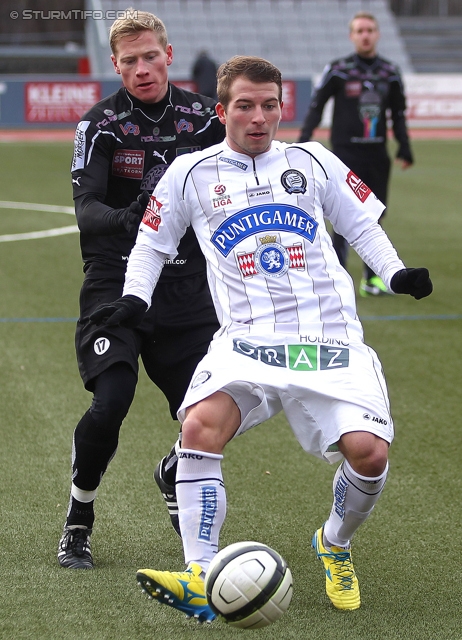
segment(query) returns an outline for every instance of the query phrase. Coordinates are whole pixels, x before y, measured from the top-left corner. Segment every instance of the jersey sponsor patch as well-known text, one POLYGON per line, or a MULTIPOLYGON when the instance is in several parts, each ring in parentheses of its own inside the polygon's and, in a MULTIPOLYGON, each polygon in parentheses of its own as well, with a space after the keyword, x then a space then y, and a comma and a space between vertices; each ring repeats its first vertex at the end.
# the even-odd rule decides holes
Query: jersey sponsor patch
POLYGON ((237 160, 221 156, 220 158, 219 156, 219 161, 225 162, 231 165, 235 166, 243 171, 247 171, 248 165, 244 163, 237 160))
POLYGON ((139 180, 143 178, 145 151, 141 150, 125 150, 123 149, 115 151, 112 163, 112 175, 126 178, 139 180))
POLYGON ((233 351, 270 366, 285 368, 300 372, 304 372, 345 368, 349 366, 349 348, 320 345, 307 344, 255 346, 238 338, 233 338, 233 351))
POLYGON ((219 209, 232 204, 232 199, 227 187, 222 183, 214 183, 209 185, 209 189, 210 199, 213 210, 219 209))
POLYGON ((185 132, 192 133, 194 129, 192 122, 185 120, 187 119, 181 118, 178 122, 176 121, 174 122, 177 133, 179 134, 184 131, 185 132))
POLYGON ((358 81, 354 80, 356 81, 349 81, 345 82, 345 93, 346 97, 350 98, 354 98, 358 97, 361 93, 362 89, 362 81, 358 81))
POLYGON ((188 147, 180 147, 176 149, 176 156, 184 155, 184 154, 196 152, 201 150, 201 146, 190 146, 188 147))
MULTIPOLYGON (((244 279, 252 277, 258 274, 268 275, 271 277, 279 277, 283 275, 290 269, 305 270, 305 256, 302 243, 294 243, 294 245, 282 248, 287 253, 288 259, 287 269, 284 271, 275 264, 274 273, 270 273, 271 261, 269 259, 270 255, 263 258, 260 251, 260 261, 265 260, 265 266, 268 268, 266 273, 262 268, 258 269, 255 262, 255 256, 258 251, 254 252, 245 252, 237 253, 237 259, 238 267, 244 279)), ((268 251, 272 244, 268 240, 266 244, 261 238, 262 248, 266 245, 268 251)))
POLYGON ((302 209, 292 205, 276 203, 249 207, 240 211, 223 221, 213 234, 210 241, 220 252, 225 257, 241 242, 247 238, 258 233, 275 231, 282 232, 296 233, 313 244, 319 223, 302 209))
POLYGON ((126 122, 123 126, 120 122, 119 126, 121 130, 125 136, 132 134, 136 136, 140 134, 140 129, 138 125, 134 125, 134 124, 130 122, 126 122))
POLYGON ((142 219, 142 222, 157 232, 160 225, 161 221, 160 211, 163 205, 154 197, 156 196, 151 196, 148 204, 142 219))
POLYGON ((347 176, 346 181, 348 185, 356 195, 360 201, 364 203, 370 194, 371 190, 358 176, 351 171, 350 170, 347 176))
POLYGON ((72 162, 71 171, 79 170, 84 168, 85 164, 86 144, 86 140, 85 136, 87 128, 90 124, 90 121, 80 121, 76 128, 74 140, 74 150, 72 162))
POLYGON ((163 143, 168 142, 172 142, 176 140, 176 135, 170 136, 163 136, 153 135, 155 136, 149 135, 151 136, 141 136, 141 142, 146 142, 148 143, 153 142, 157 143, 161 142, 163 143))

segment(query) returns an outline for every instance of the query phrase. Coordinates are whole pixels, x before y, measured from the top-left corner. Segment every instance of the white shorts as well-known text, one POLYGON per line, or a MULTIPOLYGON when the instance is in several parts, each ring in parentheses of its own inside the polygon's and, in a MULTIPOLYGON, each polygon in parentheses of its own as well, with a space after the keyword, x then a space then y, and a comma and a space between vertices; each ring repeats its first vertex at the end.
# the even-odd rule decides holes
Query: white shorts
POLYGON ((180 422, 184 421, 186 409, 217 391, 224 391, 233 397, 241 412, 241 423, 236 436, 283 411, 298 441, 307 452, 334 463, 343 457, 335 445, 344 433, 355 431, 368 431, 391 443, 393 436, 393 427, 385 379, 376 353, 362 342, 350 342, 309 336, 299 341, 299 335, 272 334, 268 336, 221 337, 212 341, 209 352, 198 365, 178 414, 180 422))

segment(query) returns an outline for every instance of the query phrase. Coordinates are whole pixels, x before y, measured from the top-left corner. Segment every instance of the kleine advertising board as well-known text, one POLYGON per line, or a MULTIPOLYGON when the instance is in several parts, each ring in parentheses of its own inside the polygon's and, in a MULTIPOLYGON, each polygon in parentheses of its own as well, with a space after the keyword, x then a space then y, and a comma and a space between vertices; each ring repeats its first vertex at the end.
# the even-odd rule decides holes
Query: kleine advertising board
POLYGON ((101 99, 101 86, 99 82, 26 82, 24 86, 25 98, 24 106, 25 112, 25 123, 70 123, 74 124, 79 121, 83 114, 101 99))

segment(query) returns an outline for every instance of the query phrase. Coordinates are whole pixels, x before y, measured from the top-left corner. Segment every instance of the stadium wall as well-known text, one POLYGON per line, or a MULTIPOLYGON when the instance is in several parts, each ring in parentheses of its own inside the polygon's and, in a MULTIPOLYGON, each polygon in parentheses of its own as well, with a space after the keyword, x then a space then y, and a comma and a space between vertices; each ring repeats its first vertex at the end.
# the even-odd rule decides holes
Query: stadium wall
MULTIPOLYGON (((104 97, 114 92, 121 86, 119 81, 94 78, 90 76, 52 76, 41 77, 36 75, 19 77, 9 76, 0 76, 0 129, 47 129, 73 128, 85 112, 94 104, 104 97)), ((462 128, 462 74, 404 74, 404 81, 406 89, 408 107, 407 113, 410 128, 462 128)), ((282 126, 300 127, 307 110, 313 84, 318 78, 299 80, 284 80, 284 108, 282 126)), ((326 108, 321 128, 329 127, 332 109, 326 108)), ((194 89, 194 85, 189 81, 174 80, 174 83, 188 89, 194 89)))
MULTIPOLYGON (((403 80, 407 101, 407 120, 410 128, 418 129, 433 128, 462 128, 462 74, 431 74, 415 73, 413 74, 403 74, 403 80)), ((329 128, 332 116, 333 102, 331 99, 326 106, 321 123, 321 128, 329 128)), ((313 77, 314 85, 319 81, 320 75, 313 77)))
MULTIPOLYGON (((41 78, 35 75, 27 77, 0 76, 0 128, 67 128, 76 124, 84 113, 98 101, 119 89, 121 85, 120 81, 102 80, 88 76, 84 78, 73 76, 49 76, 41 78)), ((283 87, 284 112, 283 121, 295 127, 302 121, 311 95, 312 85, 310 78, 303 80, 285 80, 283 87)), ((175 85, 195 91, 195 85, 190 81, 173 80, 175 85)))

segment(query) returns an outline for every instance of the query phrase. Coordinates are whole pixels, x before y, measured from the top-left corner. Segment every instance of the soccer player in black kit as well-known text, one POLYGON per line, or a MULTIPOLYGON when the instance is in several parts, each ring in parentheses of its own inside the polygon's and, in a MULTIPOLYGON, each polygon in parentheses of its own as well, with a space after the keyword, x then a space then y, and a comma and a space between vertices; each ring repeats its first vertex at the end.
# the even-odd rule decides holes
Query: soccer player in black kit
MULTIPOLYGON (((406 103, 402 81, 398 68, 391 62, 377 55, 376 46, 380 35, 377 20, 372 14, 362 11, 354 15, 350 23, 350 37, 355 47, 355 54, 328 63, 312 98, 298 142, 310 141, 314 129, 320 124, 324 107, 330 97, 334 96, 334 108, 330 138, 332 150, 370 189, 386 205, 391 162, 387 151, 387 118, 391 116, 394 136, 398 143, 396 158, 400 160, 403 170, 412 165, 413 159, 406 125, 405 114, 406 103)), ((365 263, 359 290, 360 295, 364 297, 389 293, 383 282, 365 263)), ((333 232, 333 244, 342 266, 346 268, 348 249, 348 244, 344 238, 333 232)))
MULTIPOLYGON (((115 21, 110 32, 111 56, 116 73, 121 75, 123 87, 93 107, 77 125, 71 171, 76 215, 80 231, 80 241, 85 274, 80 296, 80 314, 76 331, 76 351, 80 373, 86 389, 93 394, 92 404, 75 428, 72 451, 72 481, 69 507, 63 533, 58 546, 58 561, 65 568, 93 568, 90 540, 94 521, 94 502, 98 487, 109 463, 116 453, 120 428, 132 402, 138 378, 138 359, 140 354, 148 376, 164 392, 174 419, 197 363, 201 360, 218 325, 207 282, 204 259, 192 229, 183 236, 176 259, 164 267, 161 284, 157 287, 150 310, 137 328, 95 326, 89 320, 90 314, 102 303, 113 301, 122 295, 126 264, 151 192, 176 156, 211 146, 224 140, 225 130, 215 114, 215 101, 205 96, 180 89, 168 81, 168 69, 174 57, 164 24, 151 13, 128 9, 123 16, 115 21)), ((175 490, 176 456, 174 448, 156 467, 155 478, 168 505, 173 526, 179 532, 175 490)))

